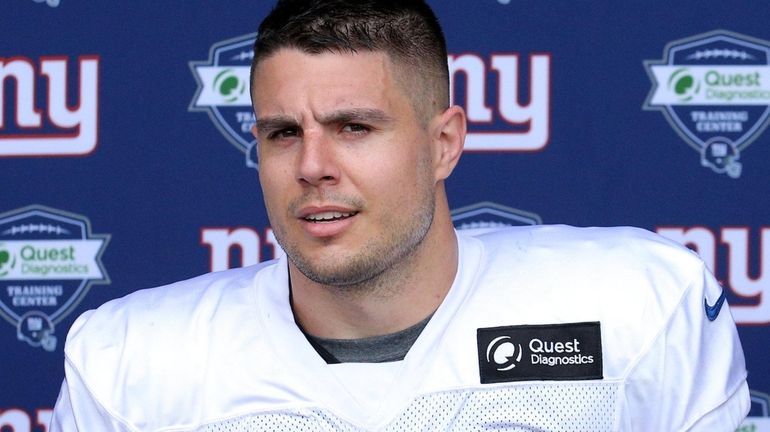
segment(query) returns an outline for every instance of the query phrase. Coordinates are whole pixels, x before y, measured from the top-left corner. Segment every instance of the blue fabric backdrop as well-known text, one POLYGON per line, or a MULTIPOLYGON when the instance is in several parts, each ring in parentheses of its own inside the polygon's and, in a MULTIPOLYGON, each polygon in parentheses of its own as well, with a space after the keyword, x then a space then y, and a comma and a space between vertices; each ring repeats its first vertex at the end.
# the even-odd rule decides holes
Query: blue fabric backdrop
MULTIPOLYGON (((0 7, 0 326, 0 428, 5 432, 44 431, 63 376, 63 345, 68 328, 78 314, 133 291, 216 270, 272 258, 276 251, 262 202, 248 129, 252 120, 244 71, 250 62, 249 44, 271 1, 230 0, 225 2, 38 0, 5 0, 0 7)), ((769 430, 770 273, 770 132, 765 131, 770 113, 770 6, 761 2, 661 1, 544 2, 527 0, 433 0, 447 35, 456 101, 467 108, 471 121, 468 148, 447 187, 458 227, 512 224, 634 225, 657 231, 697 249, 726 287, 747 355, 754 404, 743 430, 769 430)))

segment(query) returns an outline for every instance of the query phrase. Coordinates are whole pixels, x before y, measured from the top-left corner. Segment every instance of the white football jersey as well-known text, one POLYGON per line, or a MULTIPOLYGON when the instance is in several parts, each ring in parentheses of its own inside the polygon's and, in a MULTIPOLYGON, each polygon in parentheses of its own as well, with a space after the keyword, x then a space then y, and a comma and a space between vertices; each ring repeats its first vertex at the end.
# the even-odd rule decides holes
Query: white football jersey
POLYGON ((83 314, 73 325, 66 344, 66 377, 56 406, 50 432, 171 431, 239 432, 340 431, 733 431, 750 410, 744 360, 736 328, 717 282, 693 253, 654 234, 634 228, 579 228, 549 226, 511 228, 478 234, 458 232, 459 269, 448 294, 402 362, 325 364, 296 325, 289 302, 287 262, 285 258, 246 268, 214 273, 159 288, 139 291, 83 314))

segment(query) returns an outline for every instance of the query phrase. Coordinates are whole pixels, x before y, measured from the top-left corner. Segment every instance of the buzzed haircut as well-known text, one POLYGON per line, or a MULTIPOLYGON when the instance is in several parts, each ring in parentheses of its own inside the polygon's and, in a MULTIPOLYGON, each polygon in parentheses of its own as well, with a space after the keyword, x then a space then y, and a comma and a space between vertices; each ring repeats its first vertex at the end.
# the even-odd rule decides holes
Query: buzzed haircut
POLYGON ((428 98, 429 105, 438 105, 431 110, 444 109, 449 106, 449 79, 446 44, 443 32, 434 13, 424 0, 279 0, 260 26, 254 47, 254 58, 251 69, 251 82, 254 86, 254 73, 258 63, 283 48, 293 48, 309 54, 334 53, 385 52, 394 64, 407 67, 407 75, 419 78, 419 95, 415 94, 412 98, 428 98))

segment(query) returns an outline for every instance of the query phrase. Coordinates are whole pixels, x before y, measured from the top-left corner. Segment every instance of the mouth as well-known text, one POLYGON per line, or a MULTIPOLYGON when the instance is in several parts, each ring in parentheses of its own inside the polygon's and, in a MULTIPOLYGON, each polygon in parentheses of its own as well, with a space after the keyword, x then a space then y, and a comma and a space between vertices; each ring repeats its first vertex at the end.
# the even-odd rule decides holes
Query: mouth
POLYGON ((303 220, 312 223, 329 223, 347 219, 359 213, 354 211, 352 212, 324 211, 326 212, 322 212, 310 214, 304 217, 303 220))

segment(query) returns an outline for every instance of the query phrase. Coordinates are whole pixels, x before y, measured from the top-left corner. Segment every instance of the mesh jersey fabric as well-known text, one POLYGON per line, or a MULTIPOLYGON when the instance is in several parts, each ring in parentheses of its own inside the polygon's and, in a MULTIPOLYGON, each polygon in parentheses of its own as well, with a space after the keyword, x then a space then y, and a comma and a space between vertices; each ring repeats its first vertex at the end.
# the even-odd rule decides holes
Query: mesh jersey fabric
POLYGON ((65 348, 65 378, 49 431, 375 431, 449 430, 574 431, 625 431, 734 430, 749 411, 749 399, 744 360, 736 328, 726 304, 713 322, 706 318, 704 303, 714 305, 722 290, 694 253, 654 234, 634 228, 575 228, 563 226, 513 227, 484 233, 458 232, 459 268, 450 291, 403 361, 378 364, 362 363, 325 364, 294 323, 288 299, 287 263, 285 258, 246 268, 214 273, 160 288, 139 291, 83 314, 72 326, 65 348), (476 329, 516 325, 601 322, 602 379, 559 381, 522 381, 480 384, 476 329))

